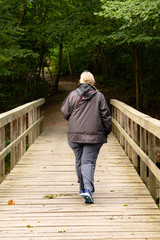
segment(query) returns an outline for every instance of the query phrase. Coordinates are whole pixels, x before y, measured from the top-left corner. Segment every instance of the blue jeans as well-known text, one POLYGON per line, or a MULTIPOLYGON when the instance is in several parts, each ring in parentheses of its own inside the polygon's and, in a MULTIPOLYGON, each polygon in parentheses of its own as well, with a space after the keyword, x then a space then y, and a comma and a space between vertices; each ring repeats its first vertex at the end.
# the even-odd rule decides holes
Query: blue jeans
POLYGON ((102 147, 103 143, 94 144, 82 143, 78 143, 70 142, 68 141, 69 146, 71 147, 75 155, 75 159, 76 171, 78 179, 78 183, 80 184, 80 190, 84 191, 86 189, 90 189, 93 193, 94 191, 94 175, 96 164, 97 157, 101 147, 102 147))

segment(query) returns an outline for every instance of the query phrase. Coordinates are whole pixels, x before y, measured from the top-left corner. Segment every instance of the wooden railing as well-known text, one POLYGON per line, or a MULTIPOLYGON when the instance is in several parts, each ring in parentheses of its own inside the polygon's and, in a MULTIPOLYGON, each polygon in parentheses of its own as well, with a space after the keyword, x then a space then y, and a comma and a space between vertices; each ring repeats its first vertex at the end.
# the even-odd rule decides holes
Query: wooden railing
POLYGON ((117 100, 111 99, 110 104, 111 102, 112 108, 112 113, 113 131, 122 146, 132 162, 135 168, 146 185, 150 191, 151 194, 155 201, 160 198, 158 188, 160 180, 160 169, 156 165, 157 153, 157 149, 160 149, 158 145, 160 144, 160 121, 142 113, 129 106, 124 103, 117 100))
POLYGON ((28 147, 33 143, 40 133, 40 124, 43 118, 42 113, 42 105, 46 102, 43 98, 35 101, 25 104, 7 112, 0 114, 0 182, 2 182, 6 175, 6 158, 10 163, 9 170, 12 170, 20 158, 25 152, 28 147))

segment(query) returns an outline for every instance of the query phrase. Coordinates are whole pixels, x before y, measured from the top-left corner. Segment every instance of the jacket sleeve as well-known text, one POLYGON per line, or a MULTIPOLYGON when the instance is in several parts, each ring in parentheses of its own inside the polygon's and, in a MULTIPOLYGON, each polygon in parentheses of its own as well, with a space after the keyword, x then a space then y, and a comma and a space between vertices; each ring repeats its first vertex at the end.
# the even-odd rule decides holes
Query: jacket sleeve
POLYGON ((112 129, 112 120, 110 111, 104 96, 102 93, 101 97, 100 108, 100 115, 103 127, 104 127, 104 131, 105 131, 107 137, 109 135, 112 129))
POLYGON ((70 117, 72 112, 73 108, 71 101, 71 92, 64 100, 61 107, 61 112, 63 116, 66 120, 69 120, 70 117))

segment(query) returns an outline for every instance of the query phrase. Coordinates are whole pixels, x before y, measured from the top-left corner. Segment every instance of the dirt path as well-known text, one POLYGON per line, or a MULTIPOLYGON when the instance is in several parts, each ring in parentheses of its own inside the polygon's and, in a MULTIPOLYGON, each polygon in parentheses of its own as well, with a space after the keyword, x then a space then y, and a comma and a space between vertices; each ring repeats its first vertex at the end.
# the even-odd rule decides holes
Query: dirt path
POLYGON ((59 84, 59 92, 53 95, 46 98, 46 102, 44 106, 44 120, 42 124, 42 129, 43 131, 46 127, 57 126, 63 126, 67 125, 67 122, 63 117, 60 111, 61 105, 64 99, 68 94, 71 91, 77 87, 78 81, 71 82, 67 81, 61 81, 59 84))

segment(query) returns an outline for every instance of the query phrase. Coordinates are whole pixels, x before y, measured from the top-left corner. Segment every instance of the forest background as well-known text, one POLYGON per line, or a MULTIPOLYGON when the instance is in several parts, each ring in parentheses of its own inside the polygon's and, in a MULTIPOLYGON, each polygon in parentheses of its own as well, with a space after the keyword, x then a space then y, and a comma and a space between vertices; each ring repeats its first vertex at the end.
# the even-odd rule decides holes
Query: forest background
MULTIPOLYGON (((160 0, 144 0, 142 1, 134 0, 48 0, 0 0, 0 108, 0 112, 6 111, 24 103, 46 96, 48 87, 47 74, 53 82, 53 95, 58 89, 59 80, 63 76, 68 76, 72 79, 79 76, 81 72, 87 69, 95 75, 99 86, 104 87, 111 87, 115 89, 118 94, 126 94, 130 96, 126 103, 154 117, 160 118, 159 106, 160 96, 160 0)), ((114 98, 117 98, 116 93, 114 98)))

